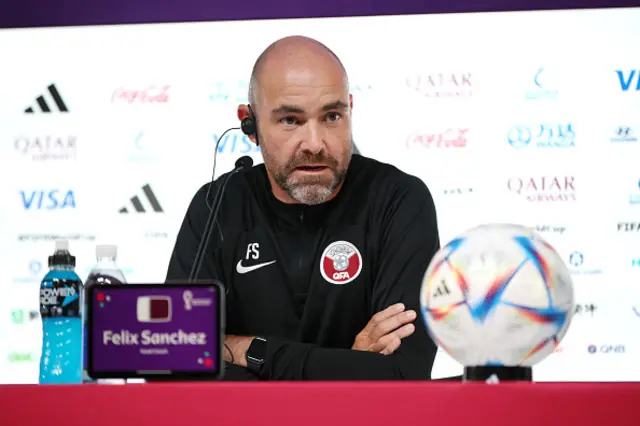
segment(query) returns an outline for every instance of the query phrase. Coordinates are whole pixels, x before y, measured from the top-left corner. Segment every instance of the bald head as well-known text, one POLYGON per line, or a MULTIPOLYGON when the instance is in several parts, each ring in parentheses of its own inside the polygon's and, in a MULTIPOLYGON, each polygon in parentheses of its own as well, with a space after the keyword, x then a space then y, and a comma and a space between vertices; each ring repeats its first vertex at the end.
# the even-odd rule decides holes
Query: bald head
MULTIPOLYGON (((260 56, 254 66, 250 83, 249 100, 256 118, 256 132, 248 137, 254 142, 259 141, 264 163, 275 197, 286 203, 318 204, 327 201, 337 194, 345 178, 352 152, 351 117, 352 99, 344 66, 332 51, 317 41, 306 37, 294 36, 279 40, 269 46, 260 56)), ((238 105, 238 119, 242 120, 250 115, 248 105, 238 105)))
POLYGON ((256 109, 259 99, 259 91, 265 75, 277 78, 286 76, 287 72, 307 69, 322 72, 337 73, 341 74, 346 85, 348 85, 347 73, 341 61, 333 51, 319 41, 303 36, 289 36, 276 41, 266 48, 256 61, 252 71, 249 87, 248 100, 256 109))

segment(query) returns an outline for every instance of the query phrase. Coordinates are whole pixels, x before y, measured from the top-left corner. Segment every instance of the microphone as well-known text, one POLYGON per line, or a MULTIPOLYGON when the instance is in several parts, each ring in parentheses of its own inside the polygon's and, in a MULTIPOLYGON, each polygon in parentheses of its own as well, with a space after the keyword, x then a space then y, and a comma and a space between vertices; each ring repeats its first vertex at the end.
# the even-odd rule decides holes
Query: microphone
POLYGON ((224 179, 214 198, 206 224, 196 254, 189 277, 189 282, 192 283, 197 279, 203 262, 205 252, 210 240, 211 233, 216 222, 219 209, 222 203, 222 199, 228 182, 233 175, 239 172, 245 172, 251 169, 253 165, 253 159, 248 156, 244 156, 236 160, 235 167, 224 179))

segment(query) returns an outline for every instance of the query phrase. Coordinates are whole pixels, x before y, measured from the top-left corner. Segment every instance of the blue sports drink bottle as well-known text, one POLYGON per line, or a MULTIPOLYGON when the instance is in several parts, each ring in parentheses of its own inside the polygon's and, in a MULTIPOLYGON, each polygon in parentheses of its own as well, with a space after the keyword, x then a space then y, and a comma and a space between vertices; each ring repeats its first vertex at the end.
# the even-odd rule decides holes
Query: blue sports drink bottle
POLYGON ((82 383, 82 337, 82 301, 83 285, 81 280, 74 270, 76 261, 75 257, 70 254, 68 241, 56 241, 54 254, 48 257, 49 271, 42 280, 40 287, 40 311, 42 319, 43 333, 42 353, 40 361, 39 384, 69 384, 82 383))

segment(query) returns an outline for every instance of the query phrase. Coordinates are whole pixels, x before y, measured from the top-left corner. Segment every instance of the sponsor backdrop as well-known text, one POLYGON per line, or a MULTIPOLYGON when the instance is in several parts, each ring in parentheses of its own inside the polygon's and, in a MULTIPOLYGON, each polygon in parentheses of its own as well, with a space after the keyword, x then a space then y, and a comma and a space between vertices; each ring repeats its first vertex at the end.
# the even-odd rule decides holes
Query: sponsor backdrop
MULTIPOLYGON (((443 242, 471 227, 487 222, 515 222, 535 228, 556 247, 573 273, 578 305, 574 322, 560 348, 535 370, 536 380, 640 380, 640 168, 640 104, 639 9, 598 10, 200 23, 10 30, 0 32, 0 54, 4 64, 0 86, 0 164, 2 215, 0 223, 0 266, 4 298, 0 298, 0 379, 10 383, 36 383, 41 335, 38 311, 38 287, 56 238, 68 239, 83 280, 94 262, 95 244, 110 243, 119 246, 118 262, 130 282, 161 281, 183 216, 195 191, 210 178, 217 141, 217 176, 231 169, 238 156, 249 155, 258 163, 262 154, 237 130, 219 139, 226 128, 237 125, 235 107, 246 100, 247 82, 254 60, 270 42, 290 34, 305 34, 324 42, 341 57, 348 71, 354 100, 354 139, 360 153, 392 164, 426 181, 435 199, 443 242), (260 34, 252 44, 219 43, 240 34, 260 34)), ((433 373, 437 377, 461 373, 462 369, 441 352, 433 373)))

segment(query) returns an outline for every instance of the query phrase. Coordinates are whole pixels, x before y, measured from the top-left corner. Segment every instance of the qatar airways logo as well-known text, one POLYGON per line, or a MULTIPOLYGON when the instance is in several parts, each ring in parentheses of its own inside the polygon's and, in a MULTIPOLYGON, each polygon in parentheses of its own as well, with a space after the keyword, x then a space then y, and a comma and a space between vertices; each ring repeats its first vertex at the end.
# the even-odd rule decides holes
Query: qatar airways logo
POLYGON ((537 177, 513 177, 508 179, 507 185, 509 190, 514 193, 525 198, 529 202, 543 203, 552 202, 572 202, 576 201, 575 177, 571 176, 541 176, 537 177))
POLYGON ((35 137, 25 136, 21 136, 15 139, 14 144, 15 150, 25 156, 30 158, 35 161, 58 160, 64 160, 75 159, 77 147, 77 136, 69 135, 59 136, 61 135, 40 135, 35 137))
POLYGON ((136 88, 120 87, 114 90, 111 99, 111 103, 119 103, 136 104, 167 103, 169 100, 169 91, 172 85, 151 85, 144 88, 136 88))
POLYGON ((423 73, 417 75, 413 75, 406 78, 406 84, 409 89, 419 94, 428 98, 441 99, 447 99, 472 98, 472 87, 471 72, 465 71, 459 72, 445 72, 423 73))
POLYGON ((467 136, 469 129, 467 128, 451 128, 439 133, 418 132, 409 136, 406 141, 406 147, 409 149, 414 148, 437 149, 459 148, 463 148, 467 146, 467 136))

